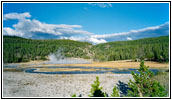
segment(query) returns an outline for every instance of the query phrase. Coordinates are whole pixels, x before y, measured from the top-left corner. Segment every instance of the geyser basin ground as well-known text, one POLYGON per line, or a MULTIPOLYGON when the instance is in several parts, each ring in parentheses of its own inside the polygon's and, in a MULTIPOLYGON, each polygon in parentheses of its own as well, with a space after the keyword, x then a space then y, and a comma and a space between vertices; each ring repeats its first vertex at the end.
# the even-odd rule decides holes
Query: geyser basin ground
MULTIPOLYGON (((94 62, 90 64, 42 64, 43 62, 34 61, 34 62, 25 63, 11 64, 7 64, 7 66, 2 66, 5 68, 3 69, 8 69, 8 70, 3 72, 3 96, 6 97, 71 97, 72 94, 76 94, 78 96, 80 95, 84 97, 87 97, 90 92, 91 86, 91 85, 95 80, 97 75, 98 77, 99 75, 100 82, 100 86, 104 87, 103 88, 103 91, 109 94, 111 94, 113 90, 114 85, 119 85, 122 83, 120 82, 127 84, 130 79, 133 79, 132 75, 127 73, 123 74, 116 74, 112 73, 112 72, 107 74, 106 70, 107 71, 117 70, 118 72, 123 71, 127 71, 128 68, 130 71, 134 71, 135 69, 139 68, 140 63, 138 62, 124 61, 102 62, 94 62), (28 73, 24 71, 13 70, 15 69, 25 69, 32 70, 33 72, 29 73, 28 73), (76 72, 83 72, 81 71, 85 71, 88 73, 84 74, 76 74, 76 72), (35 71, 40 71, 40 73, 34 73, 34 70, 35 71), (70 73, 74 71, 74 74, 70 73), (55 73, 56 74, 52 74, 54 71, 55 73), (42 72, 45 72, 44 75, 42 72), (60 73, 56 73, 57 71, 60 73), (67 72, 66 74, 63 72, 67 72), (97 73, 92 73, 95 72, 97 73)), ((165 63, 149 62, 145 61, 145 65, 149 65, 151 69, 155 68, 156 69, 168 69, 169 65, 165 63)))
POLYGON ((81 95, 83 97, 88 97, 88 95, 90 92, 91 88, 91 84, 96 80, 96 76, 99 76, 100 82, 100 86, 104 87, 103 88, 103 91, 109 94, 111 94, 113 90, 113 86, 119 84, 120 84, 120 82, 128 83, 129 79, 132 79, 132 75, 130 74, 71 74, 73 75, 67 74, 68 75, 62 74, 34 74, 22 72, 4 72, 3 75, 3 96, 6 97, 71 97, 72 94, 76 94, 77 96, 81 95))

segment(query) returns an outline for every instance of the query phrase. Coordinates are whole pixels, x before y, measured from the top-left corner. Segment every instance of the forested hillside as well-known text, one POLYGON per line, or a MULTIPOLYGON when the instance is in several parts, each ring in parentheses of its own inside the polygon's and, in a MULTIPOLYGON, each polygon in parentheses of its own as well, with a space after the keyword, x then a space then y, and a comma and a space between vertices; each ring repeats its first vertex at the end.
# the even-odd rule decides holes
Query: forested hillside
POLYGON ((84 42, 75 41, 69 40, 38 40, 26 39, 14 36, 3 36, 3 60, 5 63, 20 62, 24 62, 32 60, 46 60, 48 55, 51 53, 54 53, 58 51, 58 49, 61 49, 61 53, 67 57, 75 57, 88 58, 93 55, 91 53, 89 50, 92 46, 90 43, 84 42))
POLYGON ((3 36, 3 62, 6 63, 20 62, 24 62, 32 60, 46 60, 48 55, 51 53, 54 53, 58 51, 58 49, 61 49, 61 53, 67 57, 73 57, 91 59, 102 61, 125 60, 123 59, 144 59, 157 61, 162 62, 168 62, 169 58, 169 38, 170 37, 166 36, 155 38, 147 38, 138 40, 128 41, 123 41, 111 42, 97 45, 93 45, 87 42, 82 42, 70 40, 37 40, 27 39, 19 37, 13 36, 3 36))
POLYGON ((121 41, 111 42, 103 44, 95 45, 93 48, 94 51, 96 51, 95 54, 95 59, 106 60, 112 61, 115 60, 120 60, 131 59, 135 60, 136 59, 140 59, 151 60, 161 62, 168 62, 169 58, 169 36, 161 36, 163 37, 151 38, 146 38, 137 40, 127 41, 121 41))

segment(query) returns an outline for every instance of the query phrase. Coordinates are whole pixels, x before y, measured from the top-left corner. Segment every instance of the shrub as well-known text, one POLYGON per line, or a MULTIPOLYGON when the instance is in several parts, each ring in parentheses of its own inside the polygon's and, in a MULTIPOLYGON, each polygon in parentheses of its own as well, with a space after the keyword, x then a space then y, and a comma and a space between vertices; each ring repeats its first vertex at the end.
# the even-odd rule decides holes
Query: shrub
POLYGON ((76 97, 76 94, 74 94, 70 97, 76 97))

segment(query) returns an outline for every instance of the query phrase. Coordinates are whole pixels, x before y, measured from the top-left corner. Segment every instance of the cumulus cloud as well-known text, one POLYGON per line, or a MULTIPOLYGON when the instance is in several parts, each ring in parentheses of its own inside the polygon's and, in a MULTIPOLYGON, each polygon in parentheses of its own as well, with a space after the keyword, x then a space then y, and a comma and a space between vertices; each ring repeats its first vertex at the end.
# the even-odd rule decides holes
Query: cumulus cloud
POLYGON ((89 38, 88 41, 93 43, 94 44, 106 43, 107 41, 103 39, 91 38, 89 38))
POLYGON ((16 19, 19 21, 15 24, 11 26, 13 27, 4 27, 3 30, 3 35, 13 35, 22 37, 26 38, 39 39, 68 39, 78 41, 85 41, 90 42, 94 44, 105 43, 111 41, 112 41, 133 40, 148 37, 152 37, 165 36, 169 35, 169 23, 167 22, 161 25, 150 27, 145 28, 136 30, 131 30, 128 32, 114 33, 97 35, 93 33, 83 30, 81 25, 77 25, 57 24, 49 24, 41 22, 38 20, 34 19, 30 19, 31 16, 30 13, 26 12, 24 13, 12 13, 6 14, 3 16, 4 22, 4 24, 6 20, 11 20, 16 19))
POLYGON ((4 27, 6 28, 3 28, 3 34, 6 35, 10 35, 23 36, 23 33, 18 32, 11 28, 8 27, 4 27))
POLYGON ((19 14, 21 13, 13 13, 5 14, 3 17, 4 20, 19 19, 21 19, 30 18, 31 16, 29 12, 27 12, 23 13, 19 14))
POLYGON ((89 42, 93 44, 95 44, 106 43, 107 41, 103 39, 99 39, 90 37, 91 36, 81 37, 76 37, 70 36, 72 37, 60 37, 60 39, 66 39, 78 41, 84 41, 89 42))
POLYGON ((102 8, 112 7, 112 4, 110 3, 88 3, 89 5, 94 6, 98 6, 102 8))
POLYGON ((83 39, 83 41, 87 39, 84 37, 72 37, 74 36, 69 37, 61 36, 60 39, 66 39, 78 41, 82 41, 83 39))
POLYGON ((79 29, 73 29, 76 28, 82 28, 82 26, 80 25, 74 25, 58 24, 48 24, 38 21, 40 20, 32 19, 25 19, 31 17, 30 13, 26 12, 27 13, 20 13, 22 14, 17 13, 13 13, 5 14, 4 16, 4 20, 7 20, 18 19, 18 23, 13 25, 13 28, 15 29, 4 27, 4 35, 13 35, 20 36, 28 38, 31 38, 40 37, 38 36, 35 35, 42 35, 38 33, 41 33, 45 35, 40 38, 47 38, 47 35, 56 36, 57 39, 59 35, 60 36, 64 36, 81 35, 90 35, 93 33, 79 29))
POLYGON ((128 37, 125 39, 130 40, 134 40, 132 38, 128 37))

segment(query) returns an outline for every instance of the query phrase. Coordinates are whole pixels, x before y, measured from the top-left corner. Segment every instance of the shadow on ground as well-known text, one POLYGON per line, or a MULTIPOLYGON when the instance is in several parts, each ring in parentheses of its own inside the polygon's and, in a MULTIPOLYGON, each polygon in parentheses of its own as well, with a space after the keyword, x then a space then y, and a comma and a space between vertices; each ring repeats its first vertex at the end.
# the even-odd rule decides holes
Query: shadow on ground
POLYGON ((127 86, 129 85, 123 82, 119 81, 118 80, 117 87, 120 91, 120 96, 126 96, 127 94, 127 92, 130 88, 127 86))

